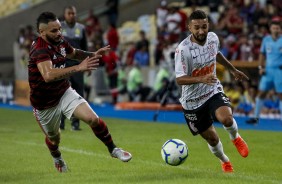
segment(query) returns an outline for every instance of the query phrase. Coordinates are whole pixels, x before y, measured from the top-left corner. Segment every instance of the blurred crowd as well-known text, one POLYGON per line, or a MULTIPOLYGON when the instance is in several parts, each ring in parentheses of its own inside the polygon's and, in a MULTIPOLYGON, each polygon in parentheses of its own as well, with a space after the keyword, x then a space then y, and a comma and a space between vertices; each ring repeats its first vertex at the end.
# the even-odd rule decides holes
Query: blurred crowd
MULTIPOLYGON (((106 5, 108 8, 104 15, 108 16, 108 22, 106 28, 102 27, 100 22, 94 11, 90 8, 87 18, 78 22, 85 24, 88 45, 88 49, 93 52, 105 45, 110 45, 112 50, 105 54, 102 59, 101 65, 105 70, 105 74, 110 93, 112 97, 112 103, 118 103, 120 95, 128 95, 127 101, 147 101, 154 102, 159 101, 165 96, 168 103, 178 103, 179 91, 177 85, 175 85, 173 75, 173 65, 174 51, 179 42, 183 40, 189 33, 187 29, 187 25, 188 15, 186 10, 207 9, 210 21, 210 30, 218 34, 221 44, 221 51, 230 61, 249 62, 258 60, 260 46, 263 36, 269 34, 268 24, 270 20, 282 18, 282 5, 281 0, 187 0, 182 3, 168 3, 164 0, 161 0, 155 12, 156 38, 154 42, 148 39, 145 30, 140 30, 138 40, 121 44, 117 25, 119 0, 107 0, 106 5), (144 67, 157 67, 158 69, 154 76, 154 82, 153 86, 146 86, 142 72, 144 67), (151 44, 154 44, 154 51, 149 49, 151 44), (154 61, 149 61, 152 57, 154 61)), ((233 83, 228 81, 224 83, 226 95, 230 97, 235 113, 245 115, 251 115, 253 112, 257 90, 257 83, 233 83)), ((30 45, 36 34, 30 25, 20 28, 19 35, 17 40, 23 53, 21 62, 27 65, 28 54, 30 45)), ((278 112, 277 98, 275 92, 270 91, 264 106, 263 114, 271 114, 274 118, 278 112)), ((86 85, 87 89, 88 97, 90 92, 89 85, 86 85)))

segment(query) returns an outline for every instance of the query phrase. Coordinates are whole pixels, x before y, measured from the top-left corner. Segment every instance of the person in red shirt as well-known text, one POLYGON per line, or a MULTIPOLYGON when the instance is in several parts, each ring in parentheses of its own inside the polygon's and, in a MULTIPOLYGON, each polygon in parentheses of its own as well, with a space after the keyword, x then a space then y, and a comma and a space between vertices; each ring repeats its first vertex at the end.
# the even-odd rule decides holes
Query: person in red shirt
POLYGON ((109 24, 109 26, 108 30, 106 34, 106 38, 108 43, 113 50, 117 50, 119 42, 119 37, 118 32, 115 25, 113 24, 109 24))
POLYGON ((182 10, 181 9, 180 4, 177 8, 177 10, 179 14, 181 17, 180 28, 181 30, 180 35, 180 39, 178 40, 182 40, 186 38, 187 34, 187 25, 188 17, 186 13, 182 10))
POLYGON ((112 102, 114 105, 117 101, 118 91, 117 89, 118 75, 117 67, 119 59, 116 53, 112 50, 108 51, 103 55, 101 60, 102 60, 105 65, 105 67, 108 79, 108 83, 112 97, 112 102))
POLYGON ((68 77, 76 73, 81 72, 96 70, 99 65, 99 60, 104 53, 110 49, 109 46, 104 47, 95 52, 89 52, 74 48, 63 38, 61 30, 61 24, 56 15, 51 12, 42 12, 37 19, 37 29, 39 33, 39 37, 33 42, 29 54, 30 58, 28 68, 30 92, 30 99, 34 114, 38 123, 45 135, 45 142, 53 158, 56 169, 60 172, 64 172, 68 171, 67 166, 61 155, 59 148, 60 138, 60 120, 63 115, 69 119, 73 117, 80 119, 89 125, 96 137, 102 141, 106 146, 112 157, 117 158, 124 162, 129 161, 132 157, 130 153, 116 147, 106 124, 93 110, 84 98, 80 96, 77 92, 70 87, 68 77), (66 67, 65 58, 74 59, 81 61, 77 66, 66 67))
POLYGON ((91 9, 90 8, 88 15, 89 16, 85 19, 86 31, 87 36, 90 37, 93 33, 93 32, 97 31, 97 28, 100 28, 100 23, 97 17, 93 14, 93 10, 91 9))

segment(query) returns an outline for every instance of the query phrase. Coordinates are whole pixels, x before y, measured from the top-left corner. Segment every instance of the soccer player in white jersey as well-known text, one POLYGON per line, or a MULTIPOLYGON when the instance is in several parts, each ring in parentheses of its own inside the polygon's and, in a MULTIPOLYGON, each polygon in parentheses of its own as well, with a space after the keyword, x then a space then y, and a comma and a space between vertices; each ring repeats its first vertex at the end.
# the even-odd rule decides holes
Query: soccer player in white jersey
POLYGON ((219 40, 216 34, 212 32, 208 32, 209 27, 208 18, 205 12, 201 10, 196 10, 189 16, 188 28, 191 34, 179 44, 175 52, 175 66, 176 80, 177 84, 182 86, 182 94, 180 99, 183 109, 185 119, 190 130, 193 135, 200 134, 207 142, 210 150, 221 162, 222 170, 225 172, 233 172, 233 168, 229 159, 224 152, 222 144, 218 135, 213 125, 214 120, 223 124, 224 129, 228 132, 233 143, 242 157, 247 157, 249 152, 247 144, 241 137, 238 132, 237 123, 233 117, 230 102, 227 96, 225 96, 222 85, 216 76, 216 62, 218 62, 231 72, 235 78, 235 80, 248 80, 248 77, 242 72, 236 69, 219 51, 219 40))

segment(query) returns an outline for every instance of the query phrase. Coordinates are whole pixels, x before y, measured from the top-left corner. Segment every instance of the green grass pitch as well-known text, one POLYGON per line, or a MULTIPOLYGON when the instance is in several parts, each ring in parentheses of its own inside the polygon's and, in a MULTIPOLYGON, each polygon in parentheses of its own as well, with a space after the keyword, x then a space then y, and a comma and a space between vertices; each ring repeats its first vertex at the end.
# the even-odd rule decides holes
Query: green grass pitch
POLYGON ((232 162, 235 172, 231 174, 226 174, 222 172, 219 160, 214 156, 210 152, 205 141, 199 136, 192 136, 185 124, 154 123, 133 121, 119 119, 103 118, 107 123, 116 144, 132 153, 133 159, 127 163, 123 163, 117 159, 111 158, 106 148, 94 135, 88 126, 81 124, 82 131, 76 132, 70 131, 70 123, 66 121, 66 129, 62 133, 61 146, 62 155, 71 170, 67 173, 58 173, 53 166, 53 161, 44 143, 44 136, 34 118, 31 111, 19 111, 7 109, 0 109, 0 183, 15 183, 19 184, 32 183, 48 184, 61 183, 77 183, 81 184, 90 183, 94 183, 101 184, 105 183, 122 184, 126 183, 131 184, 139 183, 154 184, 181 184, 185 183, 190 184, 244 184, 257 183, 255 184, 282 183, 282 132, 259 131, 249 130, 240 130, 241 135, 245 139, 249 146, 250 152, 248 158, 242 158, 230 141, 227 132, 221 128, 216 128, 223 144, 225 152, 232 162), (164 142, 171 138, 177 138, 183 140, 189 146, 189 156, 184 164, 177 166, 170 166, 165 164, 162 160, 160 150, 164 142))

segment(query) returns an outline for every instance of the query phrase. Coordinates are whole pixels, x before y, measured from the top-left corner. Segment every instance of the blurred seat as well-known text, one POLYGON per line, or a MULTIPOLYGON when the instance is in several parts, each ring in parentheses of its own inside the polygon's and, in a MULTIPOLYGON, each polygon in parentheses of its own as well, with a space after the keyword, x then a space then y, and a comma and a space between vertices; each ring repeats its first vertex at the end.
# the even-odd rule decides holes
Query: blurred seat
POLYGON ((35 5, 36 4, 41 3, 47 0, 0 0, 0 18, 10 15, 19 11, 21 11, 29 8, 35 5))

